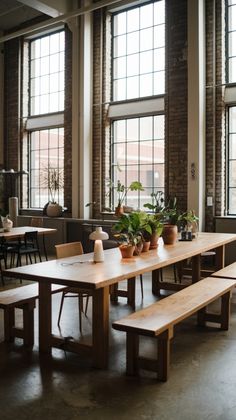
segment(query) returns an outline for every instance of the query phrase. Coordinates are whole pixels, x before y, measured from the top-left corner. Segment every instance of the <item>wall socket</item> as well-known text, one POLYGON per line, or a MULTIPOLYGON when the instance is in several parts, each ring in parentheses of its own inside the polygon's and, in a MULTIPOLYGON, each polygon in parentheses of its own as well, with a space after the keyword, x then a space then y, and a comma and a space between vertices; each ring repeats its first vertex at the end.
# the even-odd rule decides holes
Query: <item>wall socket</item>
POLYGON ((211 196, 207 196, 207 206, 213 206, 213 197, 211 196))

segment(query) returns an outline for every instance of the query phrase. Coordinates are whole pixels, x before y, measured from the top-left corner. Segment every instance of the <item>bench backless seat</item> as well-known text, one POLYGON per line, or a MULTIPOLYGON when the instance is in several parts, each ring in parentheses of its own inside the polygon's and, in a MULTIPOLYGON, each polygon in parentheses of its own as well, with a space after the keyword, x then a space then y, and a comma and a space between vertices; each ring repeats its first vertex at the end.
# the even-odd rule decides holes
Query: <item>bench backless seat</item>
MULTIPOLYGON (((0 292, 0 308, 4 310, 4 338, 6 342, 11 342, 16 337, 22 338, 25 346, 33 346, 34 342, 34 314, 35 302, 38 297, 38 283, 34 283, 23 286, 10 289, 0 292), (15 308, 19 308, 23 310, 23 327, 21 328, 15 326, 15 308)), ((66 287, 59 285, 52 285, 52 294, 62 291, 66 287)))
POLYGON ((165 382, 168 378, 170 345, 170 341, 173 336, 174 326, 197 312, 197 317, 198 325, 204 326, 207 321, 220 324, 221 329, 227 330, 229 326, 230 304, 230 300, 231 292, 236 284, 236 280, 220 278, 214 278, 208 277, 141 310, 133 313, 120 320, 116 321, 112 324, 113 328, 127 333, 126 350, 126 369, 128 375, 134 375, 138 373, 139 368, 156 371, 159 379, 165 382), (139 356, 139 335, 146 336, 157 337, 158 349, 158 356, 156 361, 139 356), (206 306, 221 297, 221 310, 219 314, 207 313, 206 306))

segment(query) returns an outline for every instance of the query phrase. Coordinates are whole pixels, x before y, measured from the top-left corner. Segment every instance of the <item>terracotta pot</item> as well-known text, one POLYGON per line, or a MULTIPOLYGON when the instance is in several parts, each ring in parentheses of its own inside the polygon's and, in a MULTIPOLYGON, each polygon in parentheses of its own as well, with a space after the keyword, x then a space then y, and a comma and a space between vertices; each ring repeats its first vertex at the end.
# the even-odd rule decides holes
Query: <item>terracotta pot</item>
POLYGON ((124 212, 123 206, 117 206, 115 209, 115 215, 116 217, 120 217, 124 212))
POLYGON ((143 243, 142 241, 140 242, 135 246, 134 253, 133 255, 140 255, 142 251, 143 247, 143 243))
POLYGON ((164 244, 174 244, 177 240, 178 232, 177 225, 175 225, 166 224, 163 228, 162 236, 164 244))
POLYGON ((143 247, 142 252, 148 252, 150 247, 150 241, 146 241, 144 242, 143 243, 143 247))
POLYGON ((132 257, 134 252, 135 246, 129 245, 120 245, 119 248, 123 259, 124 258, 130 258, 132 257))
POLYGON ((156 249, 158 247, 158 243, 159 235, 155 232, 153 233, 152 234, 150 240, 150 249, 156 249))

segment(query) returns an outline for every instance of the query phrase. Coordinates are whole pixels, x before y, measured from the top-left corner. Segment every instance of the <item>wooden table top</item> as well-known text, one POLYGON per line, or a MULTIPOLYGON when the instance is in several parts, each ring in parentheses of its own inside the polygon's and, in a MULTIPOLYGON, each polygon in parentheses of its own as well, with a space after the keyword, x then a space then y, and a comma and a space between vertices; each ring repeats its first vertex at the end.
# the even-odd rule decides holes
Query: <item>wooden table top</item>
POLYGON ((4 237, 6 239, 12 239, 16 238, 23 237, 26 232, 38 231, 38 235, 39 235, 55 233, 57 230, 58 229, 50 228, 39 227, 27 226, 23 226, 21 227, 13 227, 10 231, 6 232, 3 231, 3 229, 0 229, 0 237, 4 237))
POLYGON ((152 271, 200 254, 211 249, 219 247, 236 240, 236 234, 214 233, 199 233, 198 238, 190 242, 177 242, 173 245, 164 245, 160 239, 158 248, 129 259, 122 259, 118 248, 109 249, 104 251, 104 255, 105 259, 103 263, 93 263, 93 253, 34 264, 11 269, 3 271, 3 274, 10 277, 22 278, 42 282, 53 283, 88 289, 98 289, 138 275, 143 273, 152 271))

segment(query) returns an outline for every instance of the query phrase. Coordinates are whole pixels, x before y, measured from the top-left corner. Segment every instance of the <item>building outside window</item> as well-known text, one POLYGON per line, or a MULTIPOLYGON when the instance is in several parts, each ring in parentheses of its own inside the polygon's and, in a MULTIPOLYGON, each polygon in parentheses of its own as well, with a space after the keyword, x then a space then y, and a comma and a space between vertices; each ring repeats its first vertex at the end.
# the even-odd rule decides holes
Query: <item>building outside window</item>
POLYGON ((134 180, 140 181, 146 190, 142 192, 130 192, 127 199, 126 204, 135 208, 142 208, 145 203, 151 201, 150 194, 155 191, 160 190, 164 192, 164 151, 165 147, 164 134, 164 108, 158 112, 155 106, 151 109, 146 107, 147 101, 152 101, 154 97, 159 99, 165 94, 165 1, 156 1, 115 13, 112 17, 112 90, 113 108, 118 101, 121 110, 123 106, 125 118, 113 119, 111 126, 111 177, 114 185, 112 206, 115 207, 117 201, 116 196, 116 186, 119 179, 126 187, 134 180), (138 116, 133 115, 132 101, 134 101, 138 116))
MULTIPOLYGON (((29 208, 43 208, 46 203, 50 200, 50 194, 48 189, 47 178, 48 170, 54 169, 60 173, 63 178, 64 172, 64 136, 63 119, 62 115, 64 110, 64 70, 65 40, 64 31, 59 31, 30 41, 29 48, 29 65, 30 63, 29 80, 30 89, 29 98, 29 114, 26 125, 28 133, 29 155, 29 208)), ((60 205, 64 205, 64 192, 62 187, 56 198, 57 201, 60 205)))

